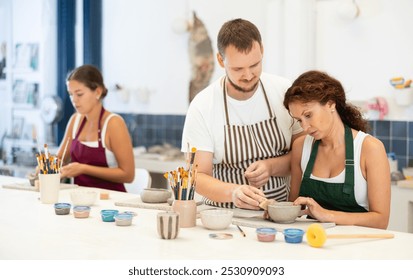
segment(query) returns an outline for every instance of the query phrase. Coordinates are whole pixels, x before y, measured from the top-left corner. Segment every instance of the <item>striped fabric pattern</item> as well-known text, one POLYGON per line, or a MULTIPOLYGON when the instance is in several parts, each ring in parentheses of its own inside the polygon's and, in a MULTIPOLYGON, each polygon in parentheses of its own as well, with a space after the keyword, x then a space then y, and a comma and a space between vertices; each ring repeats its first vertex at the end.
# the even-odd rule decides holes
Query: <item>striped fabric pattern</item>
MULTIPOLYGON (((213 176, 221 181, 239 184, 248 184, 248 180, 244 177, 244 173, 248 166, 254 162, 274 157, 282 156, 287 153, 287 144, 284 137, 277 124, 276 118, 269 105, 265 90, 263 90, 265 95, 269 112, 270 118, 254 124, 248 125, 230 125, 229 122, 226 101, 226 94, 224 89, 224 100, 227 117, 227 123, 224 128, 225 132, 224 155, 222 163, 214 165, 213 172, 213 176)), ((263 191, 267 198, 275 199, 278 201, 286 201, 288 196, 287 181, 287 177, 270 177, 269 181, 263 187, 263 191)), ((234 206, 232 202, 220 203, 204 198, 204 203, 218 207, 233 208, 234 206)))

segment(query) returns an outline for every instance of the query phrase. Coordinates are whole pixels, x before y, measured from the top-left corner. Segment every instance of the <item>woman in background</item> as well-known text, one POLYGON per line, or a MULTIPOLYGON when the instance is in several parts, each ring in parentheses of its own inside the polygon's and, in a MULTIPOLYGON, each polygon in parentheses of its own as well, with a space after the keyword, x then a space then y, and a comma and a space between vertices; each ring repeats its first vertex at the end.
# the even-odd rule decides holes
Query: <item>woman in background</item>
POLYGON ((284 100, 284 105, 294 119, 298 120, 307 135, 299 138, 293 143, 291 166, 291 190, 289 196, 289 200, 306 207, 303 213, 322 222, 332 222, 342 225, 354 225, 386 229, 388 225, 390 209, 390 170, 385 149, 381 141, 365 133, 368 125, 357 108, 347 103, 344 90, 340 82, 327 74, 319 71, 308 71, 297 78, 287 91, 284 100))
POLYGON ((132 182, 134 178, 134 162, 132 142, 124 120, 118 115, 109 112, 104 109, 102 102, 107 93, 100 70, 91 65, 83 65, 73 70, 67 77, 67 89, 72 103, 76 110, 70 119, 66 129, 65 135, 58 152, 57 156, 62 159, 64 163, 70 162, 61 169, 61 177, 74 177, 74 183, 82 186, 95 187, 125 192, 124 183, 132 182), (66 145, 69 152, 63 155, 66 145))

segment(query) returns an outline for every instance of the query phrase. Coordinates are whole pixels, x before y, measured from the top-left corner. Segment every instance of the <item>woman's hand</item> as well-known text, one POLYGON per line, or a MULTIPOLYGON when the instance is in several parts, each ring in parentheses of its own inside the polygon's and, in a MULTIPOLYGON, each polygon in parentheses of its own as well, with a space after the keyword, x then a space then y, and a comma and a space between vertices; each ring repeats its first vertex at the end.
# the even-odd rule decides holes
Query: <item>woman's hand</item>
POLYGON ((313 198, 309 197, 299 197, 294 201, 293 205, 305 205, 306 207, 305 209, 301 211, 301 215, 308 215, 315 219, 316 219, 321 222, 333 222, 331 216, 330 211, 325 209, 318 204, 313 198))
POLYGON ((260 210, 259 204, 263 201, 266 200, 265 196, 261 189, 259 189, 255 187, 247 185, 243 185, 236 187, 232 192, 232 201, 236 207, 246 209, 260 210))
POLYGON ((72 162, 74 163, 70 163, 64 166, 60 169, 62 179, 64 177, 70 178, 71 177, 75 177, 80 175, 83 174, 82 170, 83 166, 84 165, 77 162, 72 162))

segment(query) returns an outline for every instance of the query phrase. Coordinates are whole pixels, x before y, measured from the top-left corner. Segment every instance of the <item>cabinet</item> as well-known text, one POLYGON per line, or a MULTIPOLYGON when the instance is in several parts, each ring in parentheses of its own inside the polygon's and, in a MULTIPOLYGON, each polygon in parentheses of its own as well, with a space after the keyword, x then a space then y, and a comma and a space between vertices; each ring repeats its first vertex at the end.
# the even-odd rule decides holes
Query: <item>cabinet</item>
POLYGON ((388 229, 398 231, 404 232, 413 233, 413 187, 403 187, 392 185, 391 190, 391 202, 390 219, 388 229))

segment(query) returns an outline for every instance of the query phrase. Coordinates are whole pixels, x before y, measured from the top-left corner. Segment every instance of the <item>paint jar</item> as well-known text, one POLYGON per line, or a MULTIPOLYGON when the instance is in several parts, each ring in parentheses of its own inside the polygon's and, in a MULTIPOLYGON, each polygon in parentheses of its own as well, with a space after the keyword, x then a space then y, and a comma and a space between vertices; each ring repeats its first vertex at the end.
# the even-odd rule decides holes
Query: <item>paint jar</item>
POLYGON ((270 242, 274 241, 276 236, 277 230, 274 228, 257 228, 256 231, 257 235, 257 239, 261 242, 270 242))
POLYGON ((172 204, 172 210, 175 212, 179 213, 179 224, 181 228, 184 228, 195 227, 196 223, 197 208, 196 203, 194 200, 174 200, 172 204))
POLYGON ((68 215, 70 213, 71 205, 72 204, 66 203, 55 203, 54 206, 55 211, 56 215, 68 215))
POLYGON ((132 223, 133 215, 129 213, 119 213, 114 216, 115 222, 117 226, 130 226, 132 223))
POLYGON ((88 218, 91 210, 90 206, 76 206, 74 207, 73 208, 73 213, 75 218, 88 218))
POLYGON ((295 228, 288 228, 283 231, 283 232, 285 240, 288 243, 301 243, 303 238, 304 232, 305 234, 304 230, 299 229, 295 228))
POLYGON ((101 217, 103 222, 114 222, 115 220, 114 216, 120 212, 117 210, 107 209, 105 210, 101 210, 101 217))

